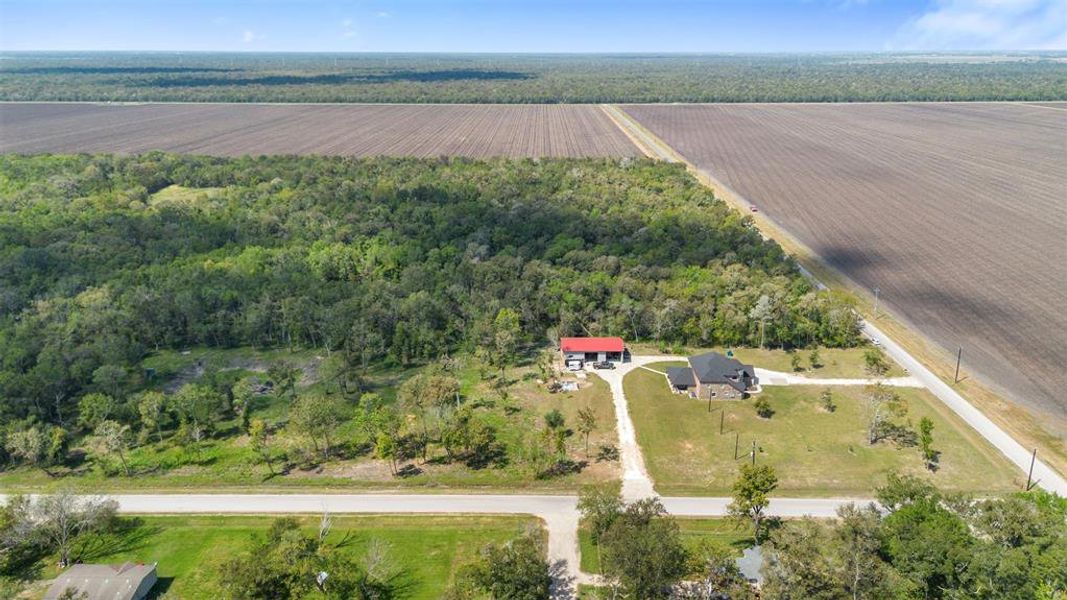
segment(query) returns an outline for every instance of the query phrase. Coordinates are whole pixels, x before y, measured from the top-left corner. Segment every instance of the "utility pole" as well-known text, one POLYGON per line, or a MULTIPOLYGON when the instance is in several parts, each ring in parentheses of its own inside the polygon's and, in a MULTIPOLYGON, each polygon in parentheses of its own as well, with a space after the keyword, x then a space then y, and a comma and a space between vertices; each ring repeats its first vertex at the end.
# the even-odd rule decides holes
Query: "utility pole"
POLYGON ((1029 491, 1031 488, 1031 483, 1033 470, 1036 460, 1036 455, 1037 449, 1035 448, 1032 453, 1032 457, 1030 467, 1028 473, 1027 483, 1026 484, 1025 491, 1029 491))
POLYGON ((874 292, 874 318, 878 317, 879 302, 879 298, 880 288, 876 286, 873 290, 874 292))
POLYGON ((959 379, 959 375, 961 359, 962 355, 962 346, 959 346, 958 349, 956 366, 954 379, 954 383, 958 383, 959 379))
POLYGON ((752 442, 752 447, 751 456, 752 464, 754 467, 756 460, 756 442, 754 439, 752 442))
POLYGON ((739 432, 735 432, 735 441, 734 456, 734 460, 736 461, 738 457, 737 452, 738 454, 739 435, 739 432))
POLYGON ((723 435, 725 409, 724 408, 720 414, 720 435, 723 435))
POLYGON ((764 348, 765 334, 765 323, 766 323, 765 319, 761 319, 761 333, 760 348, 762 349, 764 348))

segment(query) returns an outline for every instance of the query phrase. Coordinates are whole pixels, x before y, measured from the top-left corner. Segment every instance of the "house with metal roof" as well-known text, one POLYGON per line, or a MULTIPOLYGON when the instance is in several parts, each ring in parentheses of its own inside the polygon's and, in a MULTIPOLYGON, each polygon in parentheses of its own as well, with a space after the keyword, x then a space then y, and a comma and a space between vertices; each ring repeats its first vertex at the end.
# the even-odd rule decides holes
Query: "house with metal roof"
POLYGON ((86 564, 76 564, 58 576, 45 593, 44 600, 57 600, 73 590, 76 597, 88 600, 142 600, 147 597, 152 588, 157 583, 156 565, 147 565, 128 562, 120 565, 86 564))
POLYGON ((689 394, 697 398, 705 399, 720 398, 742 398, 747 394, 759 391, 759 382, 752 365, 746 365, 735 359, 715 352, 710 352, 688 358, 689 365, 685 367, 668 367, 666 372, 668 381, 674 391, 689 394))

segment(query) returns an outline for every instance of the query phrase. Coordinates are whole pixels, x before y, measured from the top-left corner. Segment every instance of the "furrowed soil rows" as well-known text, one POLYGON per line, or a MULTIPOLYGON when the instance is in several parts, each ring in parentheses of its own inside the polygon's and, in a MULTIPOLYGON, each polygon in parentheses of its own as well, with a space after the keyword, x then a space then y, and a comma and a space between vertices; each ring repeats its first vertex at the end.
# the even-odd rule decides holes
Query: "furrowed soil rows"
POLYGON ((326 154, 360 156, 385 155, 427 157, 454 155, 472 157, 570 157, 635 156, 641 153, 596 105, 334 105, 172 104, 118 105, 90 104, 15 104, 0 104, 0 152, 36 153, 41 152, 66 153, 87 152, 137 153, 153 150, 228 156, 251 154, 326 154))
POLYGON ((1064 104, 939 104, 767 105, 631 105, 623 108, 634 118, 692 162, 749 201, 827 261, 869 290, 879 286, 882 302, 953 354, 962 345, 965 365, 1005 395, 1047 417, 1045 424, 1062 435, 1067 431, 1067 229, 1067 112, 1064 104))

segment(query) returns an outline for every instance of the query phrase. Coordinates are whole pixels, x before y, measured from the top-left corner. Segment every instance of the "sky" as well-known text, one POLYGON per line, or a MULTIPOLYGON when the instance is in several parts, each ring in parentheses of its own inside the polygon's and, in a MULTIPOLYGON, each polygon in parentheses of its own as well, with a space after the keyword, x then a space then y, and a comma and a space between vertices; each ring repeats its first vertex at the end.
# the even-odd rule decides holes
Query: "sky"
POLYGON ((0 51, 37 50, 424 52, 799 52, 1025 50, 1067 49, 1067 0, 408 0, 0 0, 0 51))

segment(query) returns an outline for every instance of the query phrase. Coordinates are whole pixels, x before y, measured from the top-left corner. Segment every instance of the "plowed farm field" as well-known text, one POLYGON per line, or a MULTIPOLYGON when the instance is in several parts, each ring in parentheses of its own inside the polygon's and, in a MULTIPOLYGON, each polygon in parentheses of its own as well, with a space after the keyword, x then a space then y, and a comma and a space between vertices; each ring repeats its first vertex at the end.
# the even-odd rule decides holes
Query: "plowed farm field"
POLYGON ((964 366, 1009 397, 1049 417, 1045 422, 1062 434, 1067 422, 1067 114, 1062 105, 987 104, 715 105, 631 105, 624 110, 703 171, 713 176, 869 291, 878 286, 882 302, 949 352, 964 347, 964 366))
POLYGON ((641 153, 596 105, 267 105, 245 104, 148 104, 138 105, 18 103, 0 105, 0 152, 39 153, 66 153, 89 152, 138 153, 153 150, 227 156, 269 154, 309 154, 434 157, 444 155, 474 157, 596 157, 635 156, 641 153))

